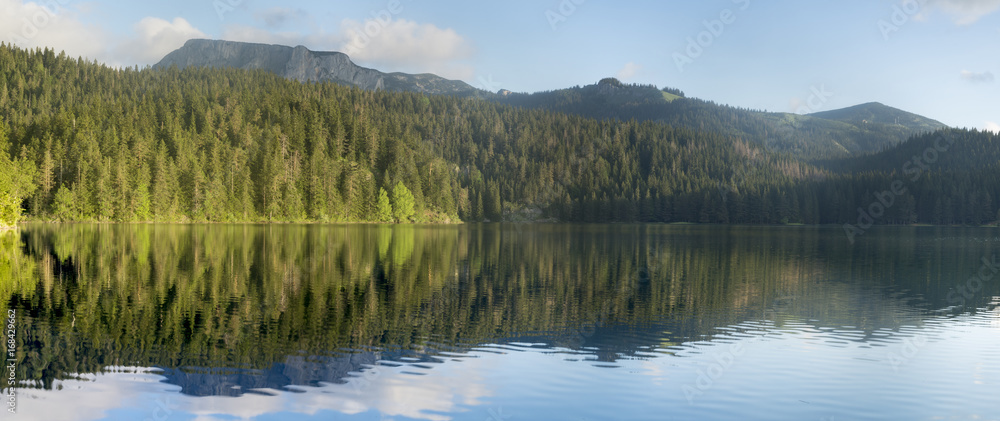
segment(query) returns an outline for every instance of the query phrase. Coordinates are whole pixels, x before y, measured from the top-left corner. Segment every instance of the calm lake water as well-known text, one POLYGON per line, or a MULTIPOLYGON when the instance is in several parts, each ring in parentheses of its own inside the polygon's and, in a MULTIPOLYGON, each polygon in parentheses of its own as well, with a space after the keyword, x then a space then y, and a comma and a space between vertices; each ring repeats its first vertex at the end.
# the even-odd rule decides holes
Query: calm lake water
POLYGON ((884 420, 998 420, 1000 410, 1000 230, 953 228, 877 228, 851 244, 841 228, 626 225, 480 225, 436 227, 328 226, 25 225, 19 233, 0 237, 0 310, 15 312, 16 415, 0 411, 0 418, 28 420, 513 420, 884 420))

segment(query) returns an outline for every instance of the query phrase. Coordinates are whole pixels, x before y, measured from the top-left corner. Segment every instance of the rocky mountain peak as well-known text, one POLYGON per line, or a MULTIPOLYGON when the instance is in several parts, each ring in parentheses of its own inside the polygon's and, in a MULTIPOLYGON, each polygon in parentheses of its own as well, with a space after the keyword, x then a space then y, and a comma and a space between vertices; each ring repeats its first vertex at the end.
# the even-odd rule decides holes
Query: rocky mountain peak
POLYGON ((186 42, 183 47, 169 54, 153 67, 162 68, 176 65, 180 68, 195 67, 233 68, 250 70, 261 69, 289 79, 304 82, 332 82, 361 88, 367 90, 385 90, 415 92, 438 95, 467 96, 477 96, 484 93, 463 82, 448 80, 432 74, 413 75, 402 73, 386 73, 356 65, 346 54, 338 52, 317 52, 302 46, 293 47, 278 45, 215 40, 193 39, 186 42))

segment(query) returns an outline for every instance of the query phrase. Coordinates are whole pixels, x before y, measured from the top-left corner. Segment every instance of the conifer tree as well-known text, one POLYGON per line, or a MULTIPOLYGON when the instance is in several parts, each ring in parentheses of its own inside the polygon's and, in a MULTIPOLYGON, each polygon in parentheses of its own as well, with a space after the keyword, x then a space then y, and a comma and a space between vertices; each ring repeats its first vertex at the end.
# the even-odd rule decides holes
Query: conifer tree
POLYGON ((412 221, 415 214, 414 205, 414 198, 411 192, 402 182, 398 182, 393 190, 392 197, 392 206, 394 218, 400 223, 408 223, 412 221))
POLYGON ((35 189, 35 171, 34 163, 23 159, 13 160, 8 154, 7 130, 5 125, 0 121, 0 229, 15 227, 21 218, 21 210, 22 201, 28 197, 35 189))
POLYGON ((376 215, 377 222, 387 223, 389 222, 393 222, 394 216, 388 193, 384 189, 380 187, 379 192, 376 215))

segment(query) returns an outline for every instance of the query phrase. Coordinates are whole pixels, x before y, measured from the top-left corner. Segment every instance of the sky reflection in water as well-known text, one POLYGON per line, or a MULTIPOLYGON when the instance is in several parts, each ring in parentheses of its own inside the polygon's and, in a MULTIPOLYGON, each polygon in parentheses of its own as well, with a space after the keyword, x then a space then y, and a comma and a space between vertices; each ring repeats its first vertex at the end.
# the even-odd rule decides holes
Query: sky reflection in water
MULTIPOLYGON (((155 369, 117 368, 98 373, 47 377, 54 389, 21 389, 17 412, 28 419, 90 420, 107 419, 161 420, 298 419, 440 420, 889 419, 990 419, 1000 392, 1000 313, 995 307, 996 283, 987 283, 974 298, 958 304, 953 293, 992 252, 995 242, 973 231, 895 229, 876 235, 860 249, 849 247, 834 229, 627 227, 538 228, 534 233, 493 227, 435 228, 399 233, 354 227, 314 237, 306 231, 266 232, 256 229, 223 235, 221 256, 198 244, 217 238, 218 232, 74 232, 71 240, 108 238, 127 243, 142 235, 188 238, 172 254, 152 255, 150 266, 176 260, 184 282, 207 282, 229 295, 230 311, 212 309, 203 291, 188 296, 192 333, 178 335, 165 329, 145 352, 94 348, 91 340, 78 341, 88 359, 151 362, 155 369), (252 326, 247 340, 260 340, 272 361, 243 363, 238 355, 203 357, 185 350, 196 349, 198 335, 233 341, 212 326, 252 326), (247 289, 223 286, 206 273, 223 270, 231 280, 243 271, 224 268, 227 258, 268 244, 276 250, 243 260, 252 272, 247 289), (338 323, 359 313, 337 299, 355 290, 387 329, 358 330, 338 323), (293 343, 274 333, 290 322, 282 316, 300 307, 341 309, 299 325, 306 340, 293 343), (239 305, 247 300, 276 302, 287 309, 274 318, 239 305), (334 236, 340 242, 370 238, 365 250, 309 246, 334 236), (342 342, 306 349, 312 338, 344 337, 342 342), (178 346, 182 359, 163 358, 162 346, 178 346), (338 269, 322 260, 331 255, 344 261, 338 269)), ((71 324, 41 309, 84 308, 85 292, 128 303, 130 293, 115 293, 87 279, 101 279, 105 266, 89 266, 87 261, 108 262, 59 241, 60 232, 24 234, 25 254, 40 285, 13 293, 12 306, 21 310, 29 329, 53 330, 59 337, 81 337, 89 323, 108 331, 115 313, 122 323, 143 323, 147 315, 120 315, 98 305, 105 318, 92 320, 79 313, 71 324), (75 263, 75 282, 66 282, 68 268, 46 269, 52 260, 75 263), (53 290, 75 299, 62 303, 53 290), (37 299, 47 289, 48 301, 37 299)), ((157 306, 151 315, 162 319, 176 299, 137 263, 131 271, 157 306)))

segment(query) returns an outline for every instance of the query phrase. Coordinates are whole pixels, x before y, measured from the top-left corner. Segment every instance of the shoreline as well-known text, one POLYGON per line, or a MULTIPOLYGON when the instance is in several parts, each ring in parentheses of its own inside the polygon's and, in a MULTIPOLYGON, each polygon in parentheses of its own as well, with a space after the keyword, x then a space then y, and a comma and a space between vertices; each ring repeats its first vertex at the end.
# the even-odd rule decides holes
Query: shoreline
MULTIPOLYGON (((146 221, 126 222, 104 221, 65 221, 23 220, 13 227, 0 226, 0 233, 18 230, 20 225, 34 224, 39 225, 70 225, 77 224, 100 225, 258 225, 326 225, 330 226, 341 225, 400 226, 454 226, 490 224, 504 225, 637 225, 688 226, 723 227, 760 227, 821 228, 843 228, 843 224, 723 224, 680 222, 665 223, 661 222, 575 222, 553 221, 531 221, 469 222, 462 221, 456 222, 385 223, 365 222, 331 222, 309 221, 248 221, 226 222, 202 221, 146 221)), ((1000 228, 1000 224, 993 224, 976 226, 966 225, 904 224, 906 225, 893 224, 875 225, 871 228, 881 227, 948 228, 1000 228)))

